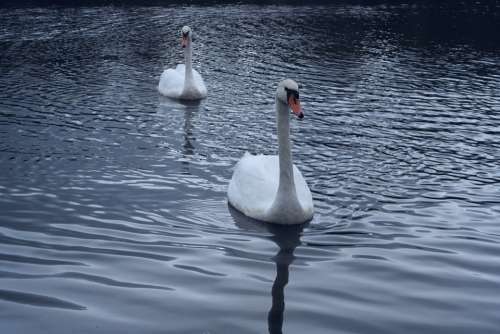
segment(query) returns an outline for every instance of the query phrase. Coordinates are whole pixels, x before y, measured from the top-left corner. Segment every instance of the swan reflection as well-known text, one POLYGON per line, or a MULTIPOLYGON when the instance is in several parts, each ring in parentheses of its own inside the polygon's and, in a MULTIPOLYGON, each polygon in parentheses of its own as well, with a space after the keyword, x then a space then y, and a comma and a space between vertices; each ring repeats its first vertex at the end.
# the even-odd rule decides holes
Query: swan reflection
POLYGON ((307 224, 295 225, 281 225, 273 224, 257 221, 245 216, 235 209, 230 205, 228 205, 229 211, 237 226, 244 230, 271 233, 270 239, 278 245, 279 249, 277 253, 273 258, 276 265, 276 276, 271 290, 272 300, 272 306, 268 313, 268 328, 270 334, 282 334, 285 305, 285 301, 284 290, 289 280, 289 266, 295 259, 294 254, 295 248, 301 244, 300 237, 303 230, 307 224))
POLYGON ((188 158, 196 153, 194 143, 196 140, 193 130, 192 120, 195 115, 200 112, 201 100, 196 100, 192 101, 186 100, 175 100, 164 97, 160 97, 160 109, 167 115, 171 115, 173 118, 183 113, 184 120, 183 127, 182 160, 182 164, 189 165, 188 158))
POLYGON ((193 143, 196 139, 194 136, 193 132, 192 119, 195 114, 199 111, 200 102, 196 101, 190 102, 186 101, 181 103, 185 107, 184 120, 184 132, 183 155, 183 159, 194 154, 194 147, 193 143))

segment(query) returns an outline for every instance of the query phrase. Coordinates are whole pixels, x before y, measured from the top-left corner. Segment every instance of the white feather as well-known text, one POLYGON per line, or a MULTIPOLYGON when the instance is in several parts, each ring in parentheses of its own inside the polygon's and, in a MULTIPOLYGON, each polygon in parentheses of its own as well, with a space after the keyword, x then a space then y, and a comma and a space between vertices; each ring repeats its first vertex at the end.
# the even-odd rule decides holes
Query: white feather
MULTIPOLYGON (((228 188, 228 199, 230 204, 247 216, 263 221, 267 221, 267 214, 276 196, 279 184, 279 158, 275 155, 252 155, 247 152, 240 160, 235 167, 233 175, 228 188)), ((301 173, 295 165, 293 165, 294 181, 298 200, 308 219, 312 218, 314 210, 312 196, 309 188, 301 173)))
POLYGON ((197 71, 193 69, 194 85, 199 94, 191 94, 191 96, 183 96, 183 93, 185 85, 185 64, 178 64, 175 69, 171 68, 164 71, 161 75, 159 84, 158 89, 161 94, 168 97, 173 98, 199 99, 203 98, 207 96, 207 89, 204 82, 202 77, 197 71))

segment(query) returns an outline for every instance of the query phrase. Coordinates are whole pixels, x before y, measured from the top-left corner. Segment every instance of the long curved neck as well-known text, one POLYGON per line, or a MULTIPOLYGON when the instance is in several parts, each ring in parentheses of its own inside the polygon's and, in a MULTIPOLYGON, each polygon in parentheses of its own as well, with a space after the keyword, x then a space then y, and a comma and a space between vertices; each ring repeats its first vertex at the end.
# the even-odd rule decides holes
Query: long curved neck
POLYGON ((280 172, 279 177, 279 181, 278 194, 281 193, 295 196, 295 187, 293 173, 293 167, 290 140, 289 113, 288 106, 277 99, 276 102, 277 124, 279 157, 279 168, 280 172))
POLYGON ((190 36, 189 40, 185 49, 184 48, 185 72, 185 87, 189 87, 192 86, 193 82, 192 61, 192 41, 190 36))
POLYGON ((274 200, 269 209, 267 217, 268 221, 285 224, 292 224, 304 222, 304 212, 298 200, 294 179, 292 157, 290 141, 289 114, 289 106, 276 99, 276 106, 278 139, 279 157, 279 183, 277 192, 274 200))

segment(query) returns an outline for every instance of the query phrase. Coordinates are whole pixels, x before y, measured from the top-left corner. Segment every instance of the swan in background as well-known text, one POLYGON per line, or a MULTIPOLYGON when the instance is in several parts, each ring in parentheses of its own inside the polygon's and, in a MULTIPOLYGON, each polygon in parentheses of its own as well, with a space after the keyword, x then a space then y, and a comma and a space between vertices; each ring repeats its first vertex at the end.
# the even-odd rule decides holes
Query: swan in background
POLYGON ((279 83, 276 93, 276 109, 279 156, 253 155, 246 153, 237 164, 228 188, 228 200, 231 205, 248 217, 267 222, 282 224, 300 224, 310 220, 313 216, 314 209, 311 193, 300 171, 293 165, 290 142, 289 116, 290 108, 299 119, 304 117, 300 104, 298 86, 295 81, 287 79, 279 83))
POLYGON ((160 93, 168 97, 187 100, 196 100, 204 98, 207 96, 207 90, 201 75, 197 71, 192 68, 192 44, 193 40, 191 27, 185 26, 181 30, 181 45, 184 51, 184 56, 185 64, 178 64, 175 69, 168 69, 163 72, 160 78, 158 89, 160 93))

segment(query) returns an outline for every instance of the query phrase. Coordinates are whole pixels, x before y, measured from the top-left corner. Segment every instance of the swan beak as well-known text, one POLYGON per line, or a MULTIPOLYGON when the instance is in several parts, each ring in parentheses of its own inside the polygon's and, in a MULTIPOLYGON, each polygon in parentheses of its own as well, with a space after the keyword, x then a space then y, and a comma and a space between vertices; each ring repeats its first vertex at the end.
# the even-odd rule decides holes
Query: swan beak
POLYGON ((302 112, 300 103, 299 99, 294 96, 290 96, 288 99, 288 103, 294 114, 300 119, 302 119, 304 116, 303 112, 302 112))
POLYGON ((181 44, 182 48, 186 48, 188 43, 188 39, 187 36, 182 36, 181 44))

